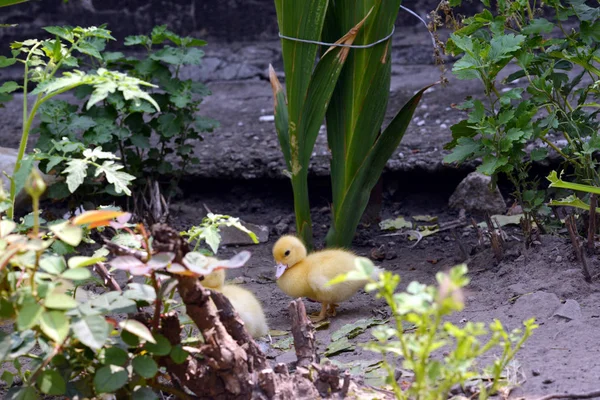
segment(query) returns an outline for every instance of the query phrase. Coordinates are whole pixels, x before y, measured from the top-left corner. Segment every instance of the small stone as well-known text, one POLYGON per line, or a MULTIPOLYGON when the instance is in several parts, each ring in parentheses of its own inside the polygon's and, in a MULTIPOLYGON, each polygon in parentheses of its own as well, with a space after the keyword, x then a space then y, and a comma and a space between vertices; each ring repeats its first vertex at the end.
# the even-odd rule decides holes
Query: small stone
POLYGON ((581 308, 578 302, 571 299, 567 299, 556 311, 553 316, 559 318, 563 318, 567 320, 577 320, 582 318, 581 308))
POLYGON ((563 257, 559 255, 559 256, 556 257, 555 262, 557 263, 561 263, 563 261, 563 257))
POLYGON ((376 261, 381 261, 385 259, 386 257, 385 247, 383 245, 378 248, 375 248, 371 250, 370 255, 371 259, 372 259, 376 261))
POLYGON ((388 260, 392 260, 397 258, 397 253, 393 250, 388 250, 387 252, 386 250, 385 259, 388 260))
POLYGON ((275 225, 274 230, 277 235, 277 236, 281 236, 289 232, 290 226, 289 228, 289 224, 283 221, 281 221, 275 225))
POLYGON ((513 306, 511 311, 516 318, 524 320, 534 317, 539 321, 542 321, 552 316, 561 305, 559 298, 553 293, 538 291, 531 294, 527 294, 519 297, 513 306))
POLYGON ((497 186, 494 191, 490 191, 491 177, 476 172, 471 173, 459 184, 449 200, 449 207, 457 209, 464 209, 469 212, 478 212, 483 213, 487 212, 491 214, 503 214, 507 207, 505 202, 497 186))
POLYGON ((532 370, 532 375, 535 376, 539 376, 541 374, 539 370, 535 369, 532 370))
POLYGON ((535 240, 531 242, 533 243, 532 244, 536 246, 540 246, 542 243, 539 241, 535 240))
POLYGON ((263 115, 265 116, 260 116, 259 119, 260 122, 273 122, 275 118, 274 115, 263 115))
POLYGON ((553 383, 554 381, 554 379, 548 378, 546 380, 545 378, 542 382, 542 384, 548 385, 549 384, 553 383))
MULTIPOLYGON (((246 245, 255 244, 247 233, 232 226, 224 226, 220 228, 221 242, 222 245, 246 245)), ((254 233, 257 237, 259 243, 263 243, 269 240, 269 229, 265 226, 242 222, 242 225, 254 233)))
POLYGON ((446 236, 442 239, 447 242, 451 241, 451 237, 450 236, 446 236))

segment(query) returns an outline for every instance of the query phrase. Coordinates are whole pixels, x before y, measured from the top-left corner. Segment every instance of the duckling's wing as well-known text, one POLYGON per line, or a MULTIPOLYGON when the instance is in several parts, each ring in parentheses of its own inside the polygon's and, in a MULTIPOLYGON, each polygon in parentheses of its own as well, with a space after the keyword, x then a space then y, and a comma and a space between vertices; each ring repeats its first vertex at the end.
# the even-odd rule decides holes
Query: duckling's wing
POLYGON ((308 256, 311 266, 307 278, 310 287, 316 295, 314 300, 322 302, 338 302, 345 301, 355 293, 365 283, 354 281, 347 281, 331 286, 327 283, 339 275, 347 272, 355 268, 354 262, 355 256, 345 252, 332 250, 313 254, 320 257, 308 256))

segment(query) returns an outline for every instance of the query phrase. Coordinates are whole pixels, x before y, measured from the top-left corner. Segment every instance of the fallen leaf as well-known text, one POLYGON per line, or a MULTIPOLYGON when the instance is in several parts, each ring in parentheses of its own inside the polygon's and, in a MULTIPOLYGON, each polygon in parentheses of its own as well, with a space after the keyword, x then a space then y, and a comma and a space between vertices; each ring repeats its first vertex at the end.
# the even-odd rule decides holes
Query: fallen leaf
POLYGON ((379 223, 380 229, 385 230, 397 230, 405 228, 409 228, 413 227, 411 222, 406 220, 403 216, 400 216, 394 219, 389 219, 383 220, 379 223))
POLYGON ((289 336, 275 343, 273 343, 271 347, 275 349, 282 350, 290 350, 293 343, 293 337, 289 336))
POLYGON ((330 325, 330 321, 328 320, 323 320, 314 324, 313 325, 315 330, 320 330, 327 329, 330 325))
POLYGON ((343 352, 347 352, 355 350, 355 345, 349 342, 347 337, 344 337, 338 340, 333 341, 328 345, 324 353, 326 357, 338 354, 343 352))
POLYGON ((388 321, 374 318, 369 319, 361 319, 349 324, 344 325, 333 333, 332 332, 331 339, 332 341, 336 341, 344 337, 350 338, 351 339, 357 336, 366 331, 369 327, 386 323, 388 321))
MULTIPOLYGON (((498 224, 502 227, 508 225, 520 225, 520 220, 525 215, 521 214, 514 215, 496 215, 490 216, 494 224, 498 224)), ((487 228, 486 222, 482 222, 477 225, 482 228, 487 228)))
POLYGON ((437 216, 425 215, 418 215, 416 216, 412 216, 412 218, 414 221, 421 222, 437 222, 438 218, 437 216))
POLYGON ((270 330, 269 333, 271 337, 274 337, 287 336, 289 332, 280 330, 270 330))

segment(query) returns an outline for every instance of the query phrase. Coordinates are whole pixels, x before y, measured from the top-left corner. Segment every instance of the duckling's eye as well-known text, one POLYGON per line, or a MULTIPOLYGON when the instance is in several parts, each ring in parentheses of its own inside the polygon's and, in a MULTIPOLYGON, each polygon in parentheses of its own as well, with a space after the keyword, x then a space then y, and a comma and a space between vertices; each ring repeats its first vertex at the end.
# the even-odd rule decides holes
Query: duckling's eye
POLYGON ((284 257, 285 255, 286 257, 290 255, 290 250, 288 250, 284 253, 284 257))

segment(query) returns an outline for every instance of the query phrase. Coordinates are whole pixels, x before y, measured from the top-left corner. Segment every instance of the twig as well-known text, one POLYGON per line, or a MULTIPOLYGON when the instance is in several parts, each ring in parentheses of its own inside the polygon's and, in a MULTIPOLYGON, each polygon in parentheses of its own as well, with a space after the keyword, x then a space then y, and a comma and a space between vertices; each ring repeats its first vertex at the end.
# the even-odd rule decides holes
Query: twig
POLYGON ((127 255, 132 256, 144 262, 147 261, 148 255, 146 251, 137 250, 129 248, 125 246, 120 245, 110 241, 107 237, 102 237, 103 240, 106 246, 111 252, 116 255, 127 255))
POLYGON ((190 400, 197 399, 199 397, 189 395, 183 391, 177 389, 169 386, 163 385, 151 380, 146 382, 147 385, 156 390, 168 393, 174 396, 178 399, 190 400))
POLYGON ((600 397, 600 390, 598 390, 591 392, 574 394, 560 393, 555 393, 543 396, 534 400, 540 400, 563 399, 587 399, 600 397))
POLYGON ((318 362, 318 356, 316 352, 314 329, 312 323, 307 317, 305 307, 302 299, 298 298, 290 303, 289 307, 289 311, 292 322, 292 326, 291 328, 294 341, 294 345, 297 358, 297 366, 306 367, 314 362, 318 362))
POLYGON ((592 194, 590 197, 590 208, 588 226, 588 232, 587 245, 588 255, 593 255, 595 251, 595 245, 596 223, 596 210, 598 199, 596 194, 592 194))
POLYGON ((94 265, 93 270, 103 279, 104 283, 107 287, 113 291, 118 291, 118 292, 122 291, 120 286, 110 273, 103 262, 99 262, 94 265))
POLYGON ((565 222, 576 254, 578 260, 582 266, 582 271, 584 278, 587 282, 591 282, 591 276, 589 272, 586 259, 579 241, 577 232, 576 228, 576 224, 574 216, 572 214, 567 217, 565 222))

